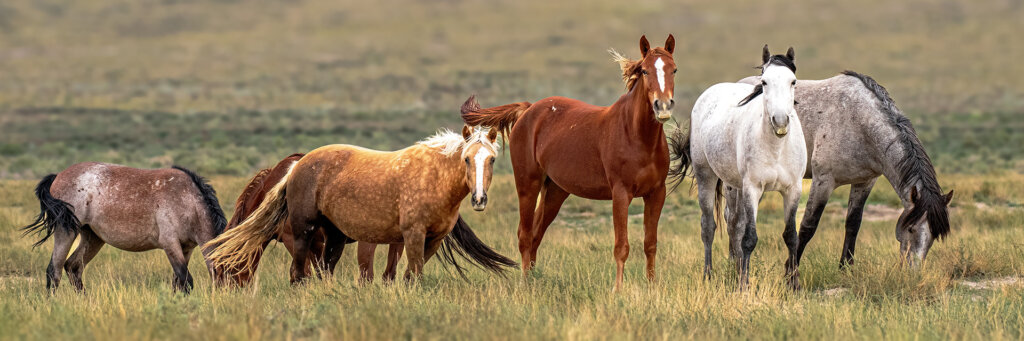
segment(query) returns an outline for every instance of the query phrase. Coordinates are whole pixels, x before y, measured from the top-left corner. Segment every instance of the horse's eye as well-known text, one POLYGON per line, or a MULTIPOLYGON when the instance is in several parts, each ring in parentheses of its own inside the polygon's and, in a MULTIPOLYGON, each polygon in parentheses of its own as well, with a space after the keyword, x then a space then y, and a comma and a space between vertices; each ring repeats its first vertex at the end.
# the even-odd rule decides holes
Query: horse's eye
POLYGON ((489 162, 490 162, 490 163, 492 166, 495 161, 494 157, 493 159, 492 157, 489 162))
POLYGON ((794 85, 795 87, 796 81, 797 80, 793 80, 791 84, 792 85, 794 85))
POLYGON ((642 70, 642 74, 645 75, 649 74, 648 73, 648 71, 646 70, 642 70))
POLYGON ((762 86, 766 86, 767 85, 766 81, 762 80, 761 83, 762 86))
POLYGON ((464 160, 466 164, 469 164, 470 162, 470 158, 468 157, 467 156, 464 160))
POLYGON ((674 69, 676 70, 673 70, 673 74, 676 74, 678 71, 678 69, 674 69))

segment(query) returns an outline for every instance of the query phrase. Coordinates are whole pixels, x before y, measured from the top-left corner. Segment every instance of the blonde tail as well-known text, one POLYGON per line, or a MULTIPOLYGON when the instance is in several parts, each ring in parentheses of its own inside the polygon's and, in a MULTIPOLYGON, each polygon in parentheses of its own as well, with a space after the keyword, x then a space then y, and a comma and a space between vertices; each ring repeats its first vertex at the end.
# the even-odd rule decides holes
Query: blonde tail
POLYGON ((267 193, 262 203, 249 217, 236 227, 228 230, 212 240, 203 245, 204 250, 209 250, 207 258, 213 267, 219 269, 229 269, 240 272, 254 272, 258 262, 258 258, 266 243, 278 233, 280 224, 287 216, 288 209, 285 195, 286 184, 291 174, 291 170, 267 193))

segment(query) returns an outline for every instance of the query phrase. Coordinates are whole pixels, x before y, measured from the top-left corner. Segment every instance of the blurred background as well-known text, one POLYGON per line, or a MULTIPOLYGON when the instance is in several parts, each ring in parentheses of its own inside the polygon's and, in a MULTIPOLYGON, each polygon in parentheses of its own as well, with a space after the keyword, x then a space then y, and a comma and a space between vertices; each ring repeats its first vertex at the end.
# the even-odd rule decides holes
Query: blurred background
MULTIPOLYGON (((676 78, 677 120, 684 125, 692 103, 707 86, 755 74, 762 44, 780 52, 793 45, 800 79, 828 78, 848 68, 872 76, 885 86, 914 123, 940 173, 1024 172, 1024 44, 1019 36, 1024 29, 1021 0, 968 1, 760 1, 753 5, 722 1, 485 1, 481 0, 371 1, 112 0, 102 1, 6 0, 0 3, 0 178, 33 179, 83 161, 105 161, 141 167, 187 166, 204 174, 245 176, 288 155, 332 143, 351 143, 379 149, 400 149, 444 127, 459 128, 458 106, 472 93, 486 106, 560 95, 608 106, 624 92, 618 69, 606 50, 613 48, 631 57, 639 57, 638 40, 643 33, 658 47, 671 32, 677 40, 675 58, 680 70, 676 78)), ((510 170, 506 161, 498 171, 510 170)))

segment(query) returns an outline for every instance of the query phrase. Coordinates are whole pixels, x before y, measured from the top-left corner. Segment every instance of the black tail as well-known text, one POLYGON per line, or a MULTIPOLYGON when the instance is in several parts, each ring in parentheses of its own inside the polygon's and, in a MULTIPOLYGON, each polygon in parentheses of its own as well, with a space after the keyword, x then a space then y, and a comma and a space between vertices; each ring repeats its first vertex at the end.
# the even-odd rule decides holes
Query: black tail
POLYGON ((670 150, 670 166, 668 174, 668 180, 670 192, 675 190, 683 181, 689 170, 692 160, 690 156, 690 128, 684 133, 681 128, 677 125, 668 138, 668 142, 670 150))
POLYGON ((26 236, 33 233, 40 234, 45 233, 44 237, 32 245, 35 247, 39 246, 52 236, 55 230, 59 228, 74 234, 78 233, 80 226, 80 221, 74 214, 72 205, 68 203, 55 198, 50 194, 50 188, 57 174, 50 174, 43 178, 36 187, 35 192, 40 204, 41 211, 32 223, 21 228, 26 236))
POLYGON ((451 232, 446 236, 440 251, 439 257, 443 264, 452 264, 460 275, 465 279, 464 269, 456 260, 456 253, 462 258, 473 262, 478 266, 484 269, 504 276, 504 266, 509 267, 516 267, 518 264, 514 261, 498 253, 481 241, 473 232, 468 225, 460 215, 451 232))
POLYGON ((218 200, 215 190, 208 184, 206 179, 202 177, 190 170, 180 166, 173 166, 173 168, 181 171, 187 174, 200 192, 204 205, 206 209, 213 228, 214 236, 218 236, 225 230, 226 224, 226 219, 218 200))

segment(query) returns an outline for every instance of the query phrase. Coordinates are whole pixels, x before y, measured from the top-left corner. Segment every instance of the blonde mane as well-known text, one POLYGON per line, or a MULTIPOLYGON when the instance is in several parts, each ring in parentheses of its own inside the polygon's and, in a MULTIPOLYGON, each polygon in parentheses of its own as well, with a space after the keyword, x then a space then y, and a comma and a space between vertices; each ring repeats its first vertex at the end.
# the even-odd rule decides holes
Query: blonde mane
POLYGON ((636 83, 639 78, 639 71, 642 60, 633 60, 624 56, 613 49, 609 49, 608 51, 612 56, 614 62, 618 63, 622 72, 622 77, 626 90, 630 90, 636 83))
POLYGON ((464 140, 461 134, 452 131, 448 129, 441 129, 436 134, 418 142, 418 144, 437 149, 439 153, 445 156, 450 156, 457 152, 461 151, 463 146, 479 142, 490 147, 496 154, 500 149, 497 143, 489 141, 487 137, 487 131, 478 127, 474 129, 473 133, 468 140, 464 140))

